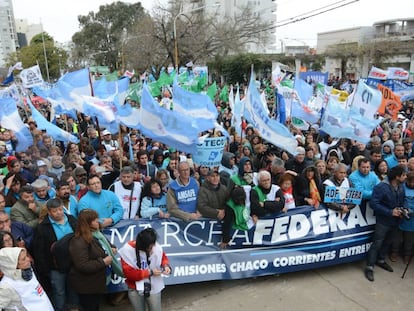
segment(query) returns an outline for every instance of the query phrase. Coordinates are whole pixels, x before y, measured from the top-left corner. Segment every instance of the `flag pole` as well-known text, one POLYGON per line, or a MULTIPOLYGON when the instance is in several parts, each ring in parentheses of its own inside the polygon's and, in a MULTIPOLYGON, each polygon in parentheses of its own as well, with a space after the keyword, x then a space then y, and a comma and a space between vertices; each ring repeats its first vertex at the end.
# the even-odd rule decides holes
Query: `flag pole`
POLYGON ((49 72, 47 56, 46 50, 44 37, 44 33, 42 21, 41 22, 41 30, 43 49, 46 70, 48 82, 50 83, 50 79, 49 72))
POLYGON ((122 133, 121 124, 119 124, 119 128, 118 132, 119 132, 118 136, 120 152, 121 154, 119 162, 120 170, 122 169, 123 150, 123 140, 122 133))
MULTIPOLYGON (((98 136, 99 145, 99 149, 102 153, 103 152, 102 139, 99 123, 97 116, 95 116, 95 120, 97 128, 98 136)), ((91 73, 89 67, 88 68, 88 74, 89 80, 90 92, 92 97, 94 96, 93 83, 92 85, 91 73)))

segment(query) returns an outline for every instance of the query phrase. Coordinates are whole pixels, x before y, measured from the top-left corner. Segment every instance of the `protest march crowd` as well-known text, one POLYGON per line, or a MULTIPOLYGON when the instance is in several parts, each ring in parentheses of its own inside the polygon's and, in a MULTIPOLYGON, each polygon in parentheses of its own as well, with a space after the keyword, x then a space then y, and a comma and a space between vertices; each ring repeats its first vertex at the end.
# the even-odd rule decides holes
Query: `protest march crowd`
MULTIPOLYGON (((0 172, 2 180, 0 198, 0 310, 97 310, 112 273, 125 277, 130 301, 135 310, 145 310, 145 303, 152 310, 161 310, 161 292, 164 287, 162 276, 172 273, 168 258, 158 243, 155 230, 145 228, 136 238, 117 250, 100 231, 125 219, 177 218, 189 222, 202 218, 216 219, 222 223, 222 240, 216 251, 231 247, 232 229, 247 230, 263 216, 277 217, 288 211, 307 204, 315 209, 329 208, 344 216, 357 205, 353 202, 325 201, 326 188, 355 189, 360 195, 360 203, 373 209, 376 216, 376 226, 364 273, 367 280, 374 281, 374 265, 393 272, 387 261, 408 263, 414 251, 414 221, 411 217, 414 193, 414 104, 408 100, 403 102, 396 115, 384 113, 369 135, 360 141, 344 136, 338 138, 325 131, 319 119, 298 124, 289 114, 282 122, 292 137, 288 142, 294 147, 284 148, 283 144, 269 140, 257 118, 235 118, 236 105, 244 100, 233 103, 235 87, 230 87, 230 100, 215 96, 216 120, 222 127, 203 131, 197 135, 210 138, 227 137, 227 144, 216 147, 221 159, 216 166, 200 164, 192 153, 145 132, 120 124, 118 134, 102 127, 96 117, 83 112, 54 114, 51 103, 40 99, 30 109, 28 101, 17 110, 33 140, 23 151, 20 147, 24 138, 0 118, 0 172), (54 135, 49 128, 39 129, 34 109, 40 111, 53 127, 57 127, 78 138, 78 142, 66 140, 54 135)), ((281 99, 272 85, 266 102, 268 113, 263 119, 282 119, 281 99)), ((172 110, 176 107, 171 88, 163 88, 163 93, 155 99, 161 109, 172 110)), ((269 82, 257 80, 253 85, 264 94, 269 82)), ((134 110, 144 109, 136 103, 127 98, 134 110)), ((247 100, 251 93, 241 90, 247 100)))

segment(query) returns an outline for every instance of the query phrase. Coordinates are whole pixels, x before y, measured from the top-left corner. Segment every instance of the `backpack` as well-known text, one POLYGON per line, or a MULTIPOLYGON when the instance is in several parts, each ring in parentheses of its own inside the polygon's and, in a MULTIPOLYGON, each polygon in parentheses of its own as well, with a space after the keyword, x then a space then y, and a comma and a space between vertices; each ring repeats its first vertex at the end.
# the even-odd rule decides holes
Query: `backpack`
POLYGON ((68 273, 72 265, 71 257, 69 251, 69 245, 71 240, 74 236, 74 233, 69 233, 53 243, 50 249, 53 261, 57 270, 63 273, 68 273))

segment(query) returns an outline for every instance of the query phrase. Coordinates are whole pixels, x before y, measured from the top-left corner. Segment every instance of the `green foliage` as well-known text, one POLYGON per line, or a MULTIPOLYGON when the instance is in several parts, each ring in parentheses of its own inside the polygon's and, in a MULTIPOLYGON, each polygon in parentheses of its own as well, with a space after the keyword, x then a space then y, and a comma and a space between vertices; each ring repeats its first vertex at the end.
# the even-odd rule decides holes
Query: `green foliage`
POLYGON ((247 82, 247 80, 250 75, 251 67, 253 64, 255 72, 261 72, 266 69, 271 69, 271 57, 262 55, 249 53, 245 54, 234 55, 226 57, 216 57, 214 62, 209 63, 208 65, 211 70, 224 77, 225 81, 230 84, 242 83, 247 82))
POLYGON ((53 37, 52 37, 44 31, 42 39, 42 34, 35 35, 31 40, 29 45, 22 48, 17 52, 12 54, 9 61, 10 65, 18 61, 21 61, 24 68, 28 68, 33 66, 39 64, 40 69, 44 80, 47 80, 47 75, 45 55, 45 50, 46 52, 47 62, 49 73, 50 82, 52 82, 60 77, 60 70, 65 68, 67 63, 68 55, 66 51, 55 46, 53 37), (43 38, 44 40, 44 48, 43 45, 43 38))
POLYGON ((112 68, 119 68, 120 61, 120 56, 122 53, 122 47, 125 37, 135 26, 141 18, 145 16, 144 10, 140 2, 131 4, 120 2, 117 2, 106 5, 102 5, 97 13, 91 12, 85 16, 78 16, 81 30, 73 35, 72 40, 74 42, 76 51, 76 57, 81 59, 94 60, 100 65, 106 65, 112 68))

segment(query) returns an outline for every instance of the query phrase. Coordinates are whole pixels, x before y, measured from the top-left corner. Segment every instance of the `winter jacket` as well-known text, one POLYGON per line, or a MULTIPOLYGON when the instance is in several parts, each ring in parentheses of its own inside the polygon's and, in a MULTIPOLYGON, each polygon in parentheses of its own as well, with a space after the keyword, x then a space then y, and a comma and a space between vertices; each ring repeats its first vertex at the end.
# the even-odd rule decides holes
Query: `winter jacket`
POLYGON ((210 182, 206 181, 202 185, 199 190, 197 204, 197 209, 202 215, 202 216, 206 218, 217 219, 218 210, 223 209, 226 201, 227 191, 227 187, 221 184, 218 185, 218 187, 214 187, 210 182))
POLYGON ((370 207, 374 210, 376 218, 376 222, 388 226, 396 226, 400 223, 400 218, 392 216, 393 209, 396 207, 404 207, 404 199, 405 193, 403 185, 399 185, 397 189, 393 189, 393 186, 389 182, 387 178, 374 187, 370 203, 370 207))
POLYGON ((356 170, 349 175, 349 179, 352 183, 356 189, 362 191, 362 198, 367 200, 371 199, 373 191, 373 189, 376 185, 380 183, 380 181, 377 175, 373 172, 369 172, 369 174, 368 175, 364 175, 359 172, 359 170, 356 170))
POLYGON ((69 283, 77 294, 101 294, 106 292, 106 266, 103 260, 106 256, 104 250, 96 239, 92 239, 91 243, 87 243, 82 237, 73 237, 70 242, 69 250, 73 265, 69 273, 69 283))

